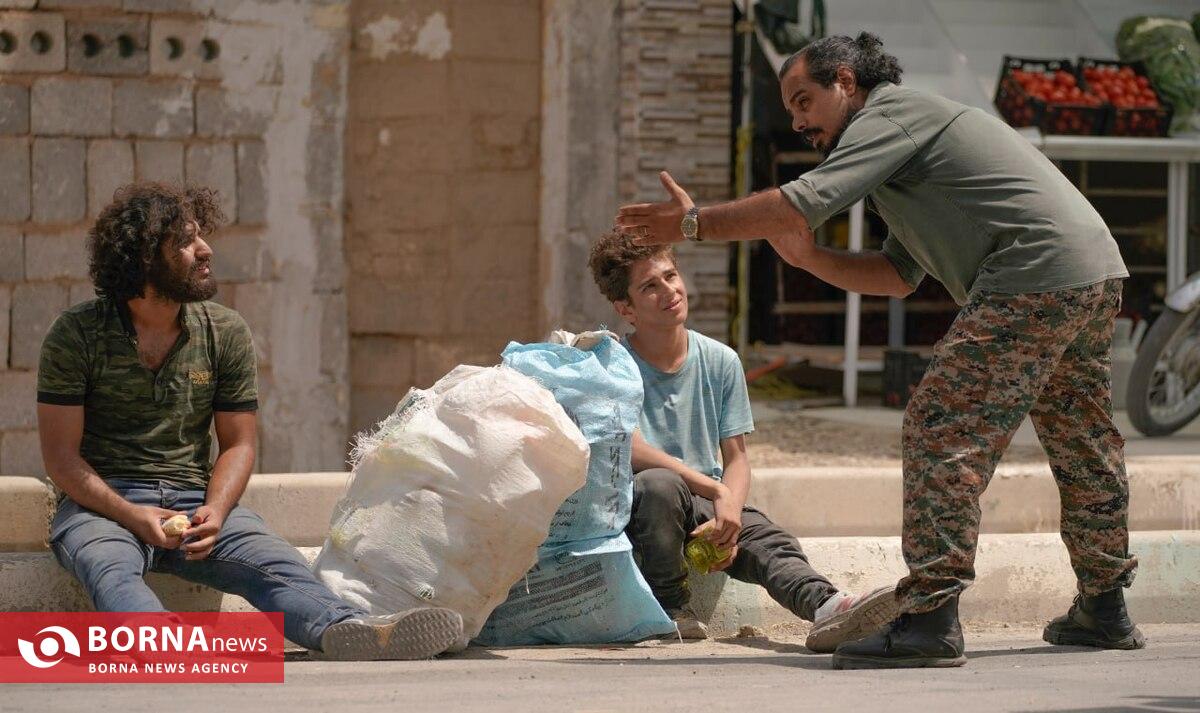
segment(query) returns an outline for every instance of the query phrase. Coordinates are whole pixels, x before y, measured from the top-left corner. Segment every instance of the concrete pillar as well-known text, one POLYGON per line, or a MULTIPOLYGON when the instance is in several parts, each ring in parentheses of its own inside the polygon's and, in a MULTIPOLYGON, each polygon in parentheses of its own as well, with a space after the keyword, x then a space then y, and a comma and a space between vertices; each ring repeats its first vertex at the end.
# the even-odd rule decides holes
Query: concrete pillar
POLYGON ((544 19, 543 34, 542 179, 539 265, 542 289, 542 331, 558 328, 580 331, 606 324, 614 329, 620 325, 620 318, 595 286, 586 263, 590 245, 610 227, 618 203, 618 158, 620 99, 619 85, 620 65, 620 0, 546 0, 543 5, 544 19))

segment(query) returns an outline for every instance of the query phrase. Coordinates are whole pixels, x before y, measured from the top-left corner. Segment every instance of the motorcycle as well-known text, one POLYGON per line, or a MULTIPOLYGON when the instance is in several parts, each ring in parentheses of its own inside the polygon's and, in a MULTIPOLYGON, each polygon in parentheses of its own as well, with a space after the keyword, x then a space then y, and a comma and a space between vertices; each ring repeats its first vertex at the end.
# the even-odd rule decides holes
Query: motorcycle
POLYGON ((1200 414, 1200 273, 1196 273, 1166 297, 1164 310, 1146 334, 1139 347, 1130 373, 1126 395, 1128 415, 1135 428, 1144 435, 1152 437, 1169 435, 1186 425, 1200 414))

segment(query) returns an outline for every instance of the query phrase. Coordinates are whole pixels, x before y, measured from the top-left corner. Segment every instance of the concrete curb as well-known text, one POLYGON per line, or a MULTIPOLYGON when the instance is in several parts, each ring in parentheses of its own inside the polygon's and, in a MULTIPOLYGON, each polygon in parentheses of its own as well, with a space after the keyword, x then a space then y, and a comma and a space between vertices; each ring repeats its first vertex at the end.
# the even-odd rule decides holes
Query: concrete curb
POLYGON ((52 488, 44 481, 33 477, 13 476, 0 476, 0 552, 44 550, 50 521, 56 504, 56 497, 52 488))
MULTIPOLYGON (((979 622, 1042 623, 1065 612, 1076 593, 1076 580, 1059 535, 1050 533, 982 535, 976 557, 976 580, 961 598, 960 613, 964 620, 979 622)), ((1140 561, 1134 585, 1125 592, 1134 621, 1149 623, 1177 623, 1200 622, 1200 531, 1132 532, 1130 548, 1140 561)), ((804 538, 802 545, 814 568, 846 591, 862 592, 895 583, 907 573, 897 537, 804 538)), ((717 634, 735 632, 739 626, 750 624, 764 628, 797 620, 791 613, 769 598, 763 588, 729 580, 723 575, 712 575, 693 583, 698 614, 710 617, 710 630, 717 634)))
MULTIPOLYGON (((254 474, 240 503, 261 515, 281 537, 298 546, 320 546, 327 536, 331 515, 338 500, 345 494, 351 474, 342 472, 254 474)), ((56 503, 56 497, 51 487, 44 481, 36 478, 3 475, 0 479, 0 552, 45 551, 47 547, 48 526, 56 503)))
MULTIPOLYGON (((901 533, 902 475, 898 467, 815 467, 811 468, 767 468, 754 470, 750 502, 797 537, 889 536, 901 533)), ((1162 456, 1127 460, 1127 469, 1130 485, 1130 529, 1134 531, 1178 530, 1200 529, 1200 457, 1162 456)), ((1055 482, 1047 464, 1000 465, 980 502, 982 514, 982 533, 1059 532, 1060 502, 1055 482)))
MULTIPOLYGON (((874 467, 761 468, 755 471, 750 501, 796 537, 891 536, 901 532, 901 474, 898 468, 874 467)), ((263 516, 282 537, 299 546, 318 546, 324 542, 333 508, 345 492, 350 473, 255 474, 241 502, 263 516)), ((1131 490, 1131 529, 1137 531, 1200 529, 1200 457, 1154 457, 1128 461, 1131 490)), ((1043 464, 1000 466, 981 502, 983 533, 1058 532, 1059 523, 1059 498, 1048 466, 1043 464)), ((0 476, 0 552, 45 550, 48 523, 55 499, 45 482, 35 478, 0 476)))
MULTIPOLYGON (((1075 593, 1075 580, 1059 537, 1053 534, 983 535, 979 548, 976 583, 962 598, 962 617, 969 621, 1012 622, 1043 622, 1065 611, 1075 593)), ((1139 576, 1126 595, 1133 617, 1143 623, 1200 622, 1200 531, 1133 533, 1130 547, 1140 560, 1139 576)), ((899 537, 806 538, 804 548, 815 568, 840 587, 857 592, 895 583, 906 571, 900 552, 899 537)), ((86 610, 91 608, 76 581, 45 552, 0 553, 0 611, 55 611, 86 610)), ((728 580, 723 574, 698 578, 693 584, 697 612, 711 621, 714 635, 733 633, 742 625, 768 627, 797 619, 769 598, 762 588, 728 580)), ((211 610, 240 611, 250 608, 243 599, 163 575, 151 574, 146 578, 168 608, 181 611, 211 610)), ((319 548, 305 547, 300 550, 312 562, 319 548)))

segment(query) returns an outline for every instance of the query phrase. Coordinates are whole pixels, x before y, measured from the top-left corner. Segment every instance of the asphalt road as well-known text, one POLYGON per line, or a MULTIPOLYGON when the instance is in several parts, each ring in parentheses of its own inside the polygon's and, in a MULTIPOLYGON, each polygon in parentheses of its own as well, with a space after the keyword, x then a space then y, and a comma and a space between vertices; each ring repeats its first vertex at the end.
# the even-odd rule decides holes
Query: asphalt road
POLYGON ((1139 652, 1119 652, 1049 646, 1040 641, 1039 630, 990 627, 968 631, 968 665, 959 669, 908 671, 832 671, 829 656, 809 654, 787 631, 759 637, 692 643, 649 643, 631 647, 474 649, 446 659, 414 662, 328 663, 293 655, 287 663, 285 685, 202 686, 52 686, 0 685, 0 712, 85 711, 211 711, 215 713, 266 713, 270 711, 397 711, 476 711, 490 713, 541 711, 742 711, 953 711, 961 713, 996 711, 1131 711, 1200 712, 1200 624, 1144 626, 1151 645, 1139 652))

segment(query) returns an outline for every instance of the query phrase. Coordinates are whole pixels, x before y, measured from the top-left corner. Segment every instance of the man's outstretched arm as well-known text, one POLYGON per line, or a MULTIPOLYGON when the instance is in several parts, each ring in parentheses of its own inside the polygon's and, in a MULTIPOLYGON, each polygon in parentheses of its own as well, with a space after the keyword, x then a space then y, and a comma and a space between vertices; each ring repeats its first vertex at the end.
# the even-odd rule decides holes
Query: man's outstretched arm
POLYGON ((914 290, 900 275, 891 261, 878 251, 853 252, 818 246, 806 218, 779 189, 771 189, 745 198, 699 209, 699 219, 704 240, 724 241, 766 239, 785 262, 794 267, 804 269, 823 281, 845 290, 870 295, 905 297, 914 290))
MULTIPOLYGON (((699 212, 700 237, 705 241, 729 241, 767 239, 782 259, 790 265, 806 270, 823 281, 845 290, 870 295, 905 297, 913 291, 888 258, 876 251, 856 253, 817 246, 806 218, 779 189, 770 189, 741 199, 701 208, 699 212)), ((664 202, 627 205, 619 210, 615 223, 617 229, 635 236, 635 243, 646 245, 675 243, 684 240, 680 226, 683 216, 695 205, 686 192, 664 171, 659 177, 671 198, 664 202)))
POLYGON ((851 252, 816 245, 810 232, 807 236, 794 236, 790 238, 770 238, 769 242, 784 261, 791 265, 805 270, 822 280, 841 289, 860 294, 903 298, 914 292, 914 287, 905 281, 893 263, 880 251, 851 252))

